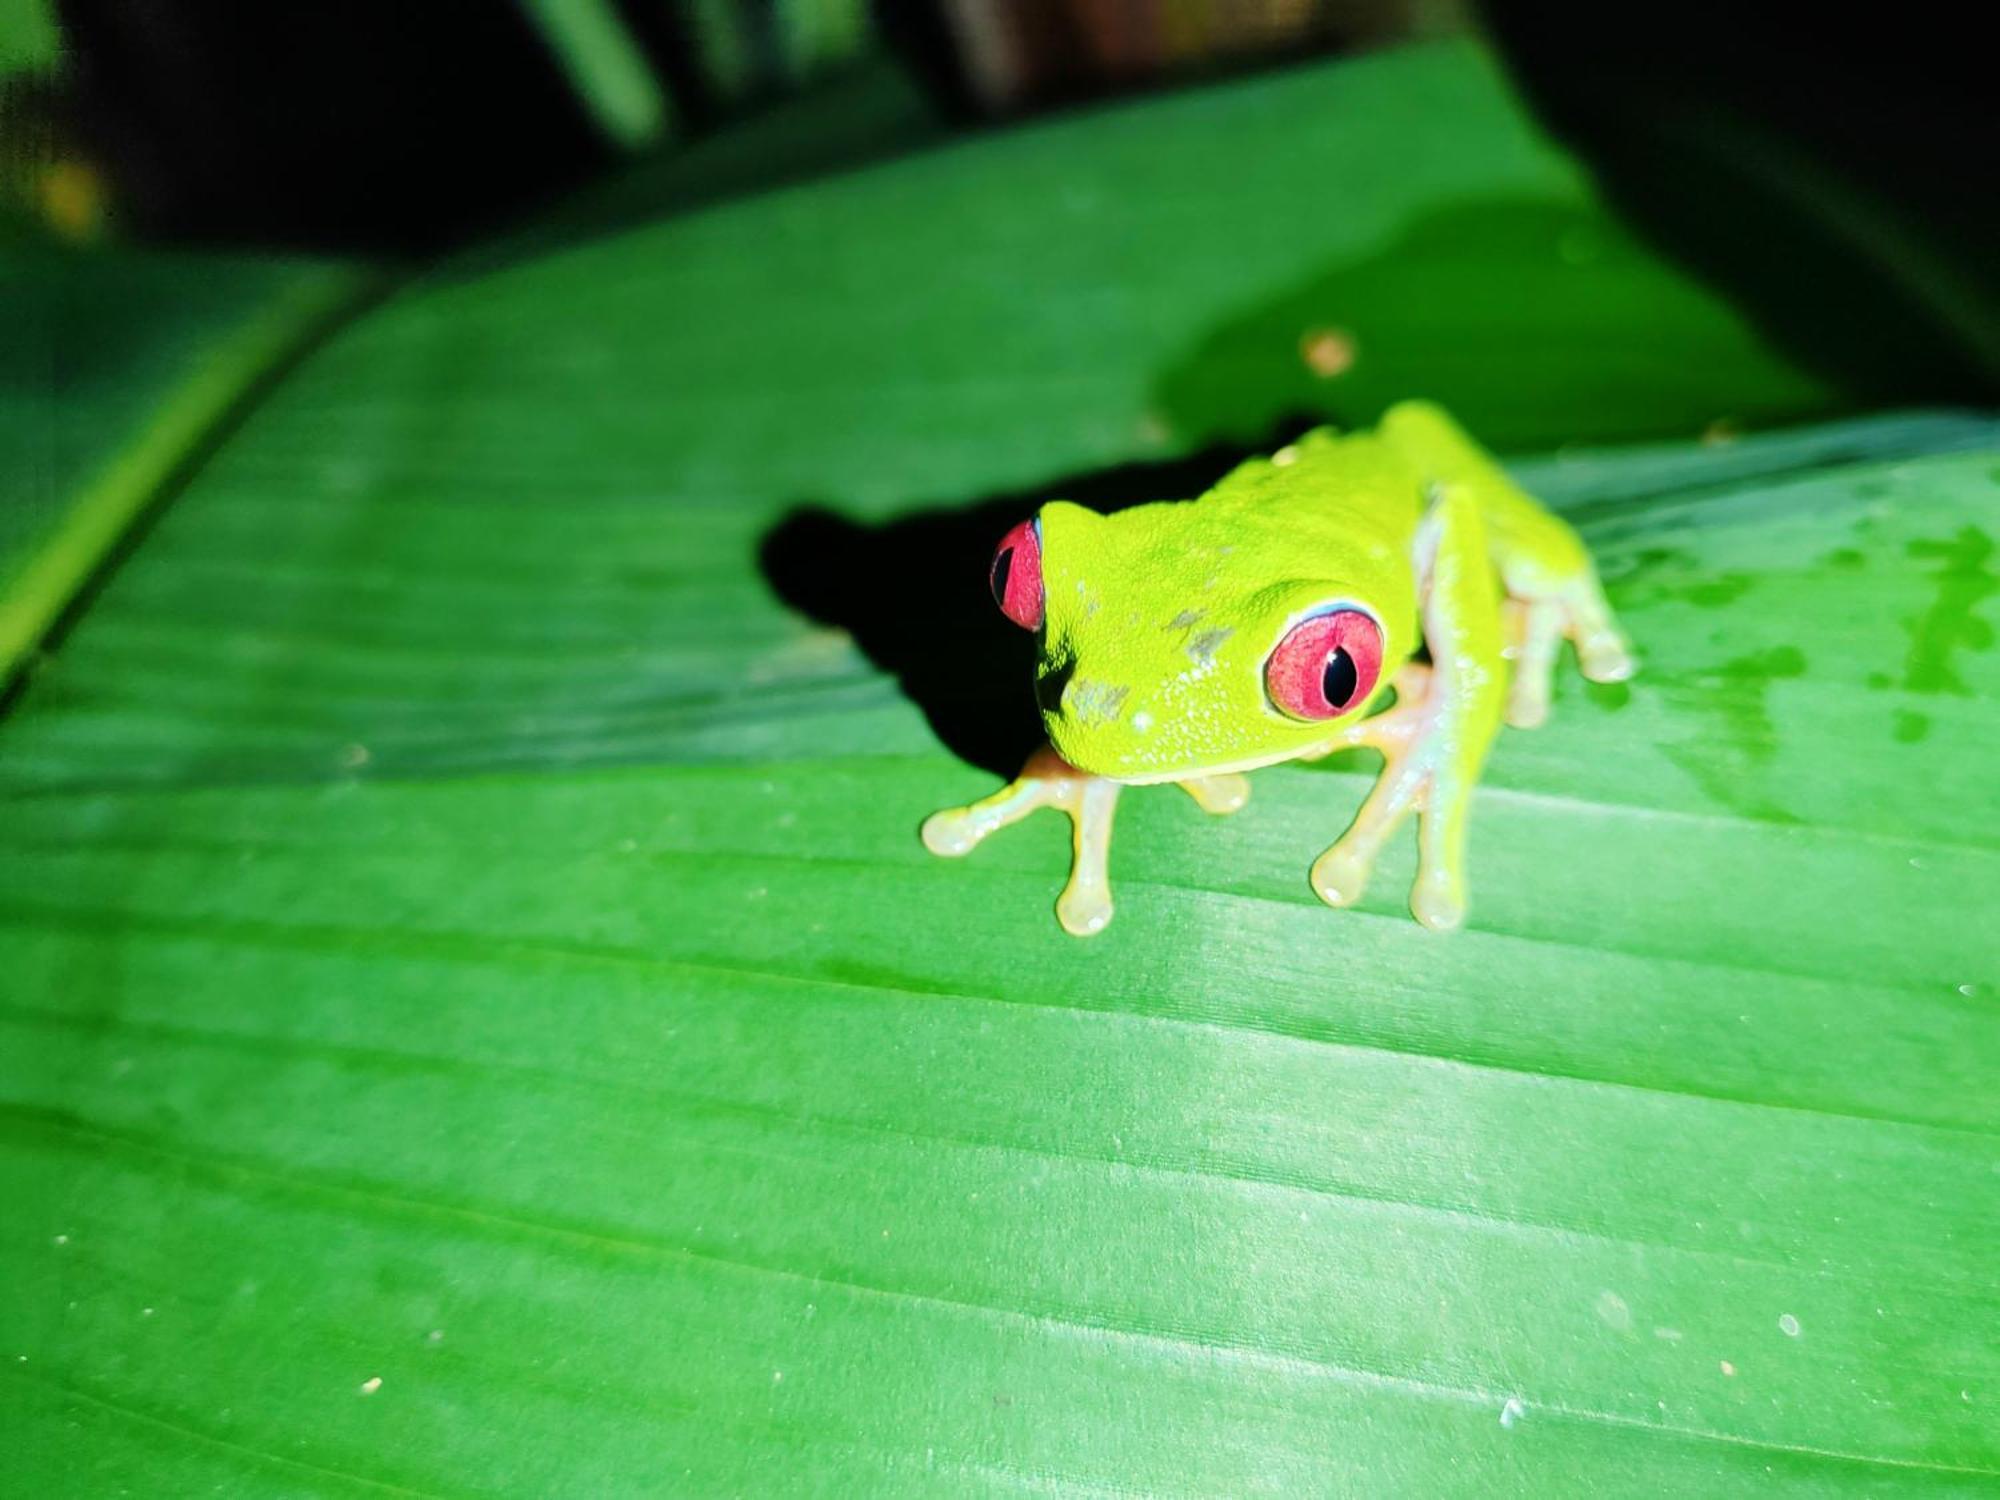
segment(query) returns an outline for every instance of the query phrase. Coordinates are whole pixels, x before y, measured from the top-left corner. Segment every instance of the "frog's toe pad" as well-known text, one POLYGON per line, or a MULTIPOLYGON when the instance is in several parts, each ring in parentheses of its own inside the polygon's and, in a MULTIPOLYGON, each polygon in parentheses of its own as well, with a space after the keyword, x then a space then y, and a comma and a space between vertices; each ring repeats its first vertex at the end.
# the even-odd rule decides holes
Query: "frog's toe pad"
POLYGON ((1242 809, 1250 799, 1250 782, 1241 773, 1219 773, 1189 779, 1178 783, 1206 813, 1217 816, 1232 814, 1242 809))
POLYGON ((1057 921, 1071 936, 1088 937, 1103 931, 1110 923, 1114 910, 1108 889, 1100 886, 1080 888, 1074 885, 1063 892, 1056 905, 1057 921))
POLYGON ((1359 900, 1365 891, 1370 871, 1367 862, 1336 847, 1319 856, 1311 868, 1310 882, 1314 891, 1325 904, 1335 907, 1346 907, 1359 900))
POLYGON ((1463 924, 1467 907, 1461 893, 1448 883, 1420 880, 1411 890, 1410 909, 1419 922, 1433 931, 1444 932, 1455 930, 1463 924))
POLYGON ((1542 726, 1548 720, 1550 707, 1546 684, 1531 687, 1522 679, 1517 679, 1507 704, 1506 721, 1510 727, 1518 729, 1532 729, 1542 726))
POLYGON ((1637 663, 1623 642, 1614 638, 1609 640, 1594 639, 1586 641, 1579 649, 1579 663, 1583 675, 1591 681, 1599 683, 1613 683, 1625 681, 1633 676, 1637 669, 1637 663))
POLYGON ((922 823, 919 836, 929 852, 944 857, 958 857, 968 853, 980 842, 980 834, 965 810, 953 808, 934 813, 922 823))

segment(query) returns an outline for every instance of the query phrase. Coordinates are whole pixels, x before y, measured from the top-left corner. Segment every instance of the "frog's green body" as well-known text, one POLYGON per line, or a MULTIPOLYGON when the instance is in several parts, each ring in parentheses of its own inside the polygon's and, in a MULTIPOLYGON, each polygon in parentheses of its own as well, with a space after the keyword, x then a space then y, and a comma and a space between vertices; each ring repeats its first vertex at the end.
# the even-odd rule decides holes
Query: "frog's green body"
POLYGON ((1119 784, 1178 781, 1211 811, 1234 811, 1248 796, 1240 771, 1364 744, 1389 757, 1382 779, 1347 834, 1313 866, 1313 887, 1333 905, 1357 898, 1376 850, 1406 813, 1419 811, 1423 860, 1411 906, 1429 926, 1451 927, 1461 919, 1464 820, 1470 793, 1502 716, 1525 728, 1545 717, 1550 669, 1562 635, 1575 639, 1585 674, 1604 681, 1628 675, 1632 665, 1576 534, 1527 496, 1438 408, 1411 402, 1388 412, 1375 432, 1343 436, 1319 429, 1268 459, 1249 460, 1199 500, 1143 505, 1105 517, 1061 500, 1044 505, 1035 528, 1040 644, 1037 690, 1050 743, 1011 786, 980 804, 935 815, 923 832, 933 851, 956 855, 1037 806, 1060 806, 1077 824, 1076 861, 1057 913, 1073 933, 1100 930, 1111 912, 1105 869, 1111 813, 1119 784), (1280 650, 1304 626, 1335 614, 1363 623, 1369 670, 1350 702, 1323 702, 1314 718, 1287 697, 1280 650), (1393 681, 1398 701, 1388 713, 1362 718, 1393 681), (1412 660, 1427 646, 1430 666, 1412 660))

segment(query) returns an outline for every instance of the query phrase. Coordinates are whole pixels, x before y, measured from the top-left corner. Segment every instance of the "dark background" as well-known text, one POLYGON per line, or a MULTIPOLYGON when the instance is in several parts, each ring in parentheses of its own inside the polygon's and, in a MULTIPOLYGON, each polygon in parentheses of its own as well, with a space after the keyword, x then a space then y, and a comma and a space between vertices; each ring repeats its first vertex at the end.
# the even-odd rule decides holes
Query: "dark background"
MULTIPOLYGON (((1214 5, 1191 40, 1183 8, 1098 0, 994 0, 980 34, 935 0, 880 0, 871 10, 868 65, 900 70, 944 129, 1002 128, 1021 116, 1460 25, 1483 29, 1546 124, 1584 157, 1635 229, 1736 301, 1784 350, 1863 404, 1989 400, 2000 387, 2000 297, 1996 297, 1995 118, 1974 8, 1923 2, 1886 9, 1799 4, 1612 6, 1496 0, 1463 14, 1386 0, 1340 5, 1214 5)), ((59 0, 68 63, 62 86, 41 101, 67 140, 102 169, 122 234, 141 239, 420 258, 456 248, 632 165, 632 153, 609 141, 524 6, 315 0, 254 7, 214 0, 59 0)), ((747 0, 733 11, 737 72, 723 81, 707 63, 692 6, 620 0, 612 9, 672 112, 673 133, 655 152, 680 152, 827 79, 789 59, 772 4, 747 0)), ((869 137, 820 157, 821 167, 884 145, 869 137)))

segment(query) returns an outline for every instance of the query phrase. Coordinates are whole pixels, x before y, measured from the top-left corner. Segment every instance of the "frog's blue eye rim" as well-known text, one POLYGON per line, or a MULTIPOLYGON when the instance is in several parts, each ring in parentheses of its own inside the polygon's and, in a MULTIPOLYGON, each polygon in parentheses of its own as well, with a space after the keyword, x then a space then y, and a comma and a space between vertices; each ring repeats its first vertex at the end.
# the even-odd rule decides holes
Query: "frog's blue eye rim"
POLYGON ((1304 722, 1319 722, 1337 718, 1362 706, 1374 692, 1380 676, 1384 647, 1383 631, 1371 612, 1344 602, 1319 609, 1290 624, 1265 661, 1264 675, 1266 692, 1273 706, 1287 717, 1304 722))
POLYGON ((1003 536, 996 548, 989 570, 989 588, 999 609, 1014 624, 1030 631, 1039 630, 1044 622, 1045 596, 1042 568, 1039 518, 1032 518, 1016 525, 1003 536))

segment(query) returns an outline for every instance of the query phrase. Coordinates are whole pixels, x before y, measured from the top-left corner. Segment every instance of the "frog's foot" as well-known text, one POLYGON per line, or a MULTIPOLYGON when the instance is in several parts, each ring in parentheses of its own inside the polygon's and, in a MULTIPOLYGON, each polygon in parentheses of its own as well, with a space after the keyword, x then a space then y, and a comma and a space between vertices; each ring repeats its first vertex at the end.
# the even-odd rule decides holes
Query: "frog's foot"
POLYGON ((1514 666, 1506 714, 1510 727, 1535 728, 1547 719, 1554 663, 1565 636, 1575 642, 1581 671, 1588 680, 1603 683, 1622 681, 1634 674, 1636 664, 1594 577, 1585 576, 1557 594, 1510 599, 1506 606, 1508 645, 1506 653, 1514 666))
POLYGON ((1316 860, 1309 875, 1314 890, 1327 905, 1350 906, 1362 896, 1377 855, 1404 819, 1414 810, 1419 821, 1419 866, 1410 901, 1412 913, 1426 926, 1443 932, 1460 926, 1466 910, 1464 863, 1466 820, 1478 762, 1468 763, 1441 709, 1433 672, 1415 664, 1404 669, 1394 682, 1399 700, 1391 710, 1346 728, 1323 752, 1360 747, 1379 749, 1387 761, 1372 791, 1343 837, 1316 860))
MULTIPOLYGON (((1114 913, 1107 876, 1108 853, 1119 784, 1080 772, 1046 746, 1031 756, 1017 779, 997 793, 971 805, 937 812, 922 824, 921 839, 934 854, 950 857, 963 856, 994 832, 1044 807, 1055 807, 1070 819, 1073 831, 1073 855, 1070 876, 1056 905, 1057 918, 1065 930, 1079 937, 1101 932, 1114 913)), ((1205 795, 1188 786, 1199 802, 1205 795)))

